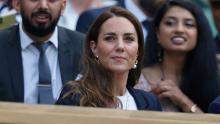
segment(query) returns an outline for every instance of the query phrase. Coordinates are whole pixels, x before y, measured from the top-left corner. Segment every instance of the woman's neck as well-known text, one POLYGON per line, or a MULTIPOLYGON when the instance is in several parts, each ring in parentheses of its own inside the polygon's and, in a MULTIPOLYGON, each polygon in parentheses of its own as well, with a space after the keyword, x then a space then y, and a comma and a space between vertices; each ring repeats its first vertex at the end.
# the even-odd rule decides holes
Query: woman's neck
POLYGON ((185 63, 186 54, 169 54, 165 53, 164 56, 163 61, 160 66, 161 66, 162 79, 163 78, 165 79, 163 80, 170 79, 176 82, 177 83, 179 83, 180 82, 182 77, 182 73, 183 67, 185 63))
POLYGON ((121 74, 117 74, 119 73, 113 75, 113 82, 115 86, 115 95, 117 96, 121 96, 125 94, 126 90, 127 81, 128 77, 128 73, 124 74, 125 73, 121 74))

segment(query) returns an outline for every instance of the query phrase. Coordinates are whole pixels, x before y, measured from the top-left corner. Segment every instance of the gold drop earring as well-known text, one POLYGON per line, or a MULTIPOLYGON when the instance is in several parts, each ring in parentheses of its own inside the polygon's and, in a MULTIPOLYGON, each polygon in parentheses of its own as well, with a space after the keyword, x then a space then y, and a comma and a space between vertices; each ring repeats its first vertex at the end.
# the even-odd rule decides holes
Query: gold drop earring
POLYGON ((135 60, 135 62, 133 66, 133 69, 136 69, 137 68, 138 60, 135 60))

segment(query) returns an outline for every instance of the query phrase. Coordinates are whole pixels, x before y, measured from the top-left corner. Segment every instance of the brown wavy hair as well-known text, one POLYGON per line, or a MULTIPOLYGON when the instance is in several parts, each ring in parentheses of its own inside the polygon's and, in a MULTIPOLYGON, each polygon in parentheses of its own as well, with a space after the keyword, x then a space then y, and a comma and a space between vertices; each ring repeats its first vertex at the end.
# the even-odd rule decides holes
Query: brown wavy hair
POLYGON ((131 69, 129 72, 128 80, 127 85, 129 85, 132 87, 136 84, 141 72, 141 68, 142 64, 144 40, 143 35, 142 29, 140 24, 136 17, 127 10, 120 7, 113 7, 108 10, 104 12, 99 16, 97 18, 93 23, 90 28, 86 36, 85 45, 84 43, 83 60, 83 69, 82 73, 83 77, 78 81, 72 81, 67 84, 70 86, 70 90, 64 97, 71 95, 80 94, 80 106, 103 107, 107 107, 111 108, 114 107, 118 107, 119 103, 117 98, 114 94, 115 85, 112 82, 112 73, 101 65, 102 64, 98 64, 92 51, 91 50, 90 46, 90 42, 93 41, 97 44, 99 34, 103 23, 109 19, 113 17, 123 17, 129 20, 134 26, 136 30, 138 37, 138 52, 139 52, 137 60, 138 60, 137 68, 135 69, 131 69))

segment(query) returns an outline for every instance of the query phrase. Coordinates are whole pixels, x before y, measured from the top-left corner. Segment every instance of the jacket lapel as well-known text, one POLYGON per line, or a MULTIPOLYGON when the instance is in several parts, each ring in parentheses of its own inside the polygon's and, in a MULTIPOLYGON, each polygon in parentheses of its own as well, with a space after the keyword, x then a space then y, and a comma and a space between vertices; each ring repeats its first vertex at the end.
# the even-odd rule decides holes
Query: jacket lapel
POLYGON ((16 27, 13 27, 9 35, 10 35, 9 39, 9 43, 7 51, 8 56, 7 57, 8 61, 9 69, 11 75, 12 81, 12 91, 14 92, 15 100, 15 101, 19 102, 23 102, 24 100, 24 88, 23 69, 21 53, 20 37, 19 34, 19 26, 14 26, 16 27))
POLYGON ((135 91, 131 86, 127 85, 127 88, 129 92, 130 92, 134 99, 137 106, 137 109, 140 110, 145 110, 147 107, 148 103, 146 103, 146 101, 141 97, 143 97, 141 93, 140 95, 137 91, 136 93, 135 91))
POLYGON ((71 60, 70 49, 70 45, 69 47, 68 42, 70 42, 67 35, 65 33, 61 28, 58 28, 58 59, 60 67, 61 77, 63 85, 64 84, 68 81, 73 78, 72 65, 71 60))

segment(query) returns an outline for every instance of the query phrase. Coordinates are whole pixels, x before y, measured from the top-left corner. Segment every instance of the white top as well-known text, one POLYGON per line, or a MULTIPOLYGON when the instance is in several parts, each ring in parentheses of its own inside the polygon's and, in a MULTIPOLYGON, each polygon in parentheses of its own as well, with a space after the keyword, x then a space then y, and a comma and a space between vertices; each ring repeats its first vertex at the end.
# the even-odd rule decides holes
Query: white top
MULTIPOLYGON (((21 43, 22 53, 23 71, 24 83, 24 103, 32 104, 36 104, 38 100, 37 97, 38 97, 38 93, 37 86, 39 79, 38 64, 40 53, 36 47, 31 44, 31 43, 35 42, 23 31, 21 24, 22 26, 22 22, 19 26, 20 39, 21 43)), ((53 97, 56 101, 57 100, 61 91, 62 85, 60 70, 58 59, 58 32, 56 27, 55 30, 53 34, 49 40, 53 44, 49 46, 46 51, 46 56, 47 56, 50 69, 51 73, 51 81, 52 85, 53 97)))
POLYGON ((124 95, 122 96, 117 96, 117 97, 121 102, 122 104, 122 108, 120 105, 119 108, 121 108, 123 110, 137 110, 137 106, 133 97, 128 91, 126 88, 126 91, 124 95))

